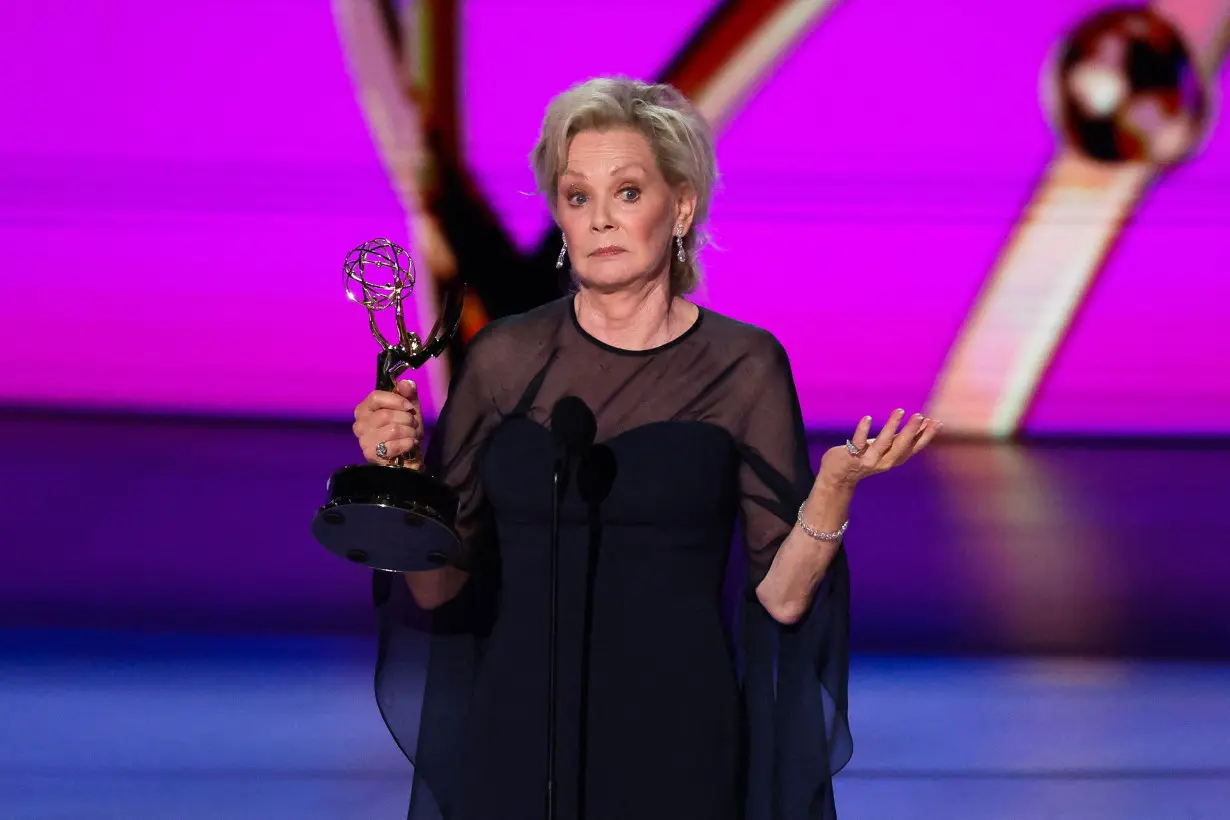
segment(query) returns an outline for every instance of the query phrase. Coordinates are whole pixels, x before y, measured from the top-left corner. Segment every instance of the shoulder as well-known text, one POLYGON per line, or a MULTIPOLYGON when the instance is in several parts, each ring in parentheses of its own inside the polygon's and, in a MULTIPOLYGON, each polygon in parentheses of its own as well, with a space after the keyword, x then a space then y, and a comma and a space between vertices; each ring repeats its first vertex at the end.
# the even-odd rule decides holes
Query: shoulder
POLYGON ((724 376, 722 382, 731 420, 731 430, 738 440, 745 441, 750 426, 762 421, 771 426, 778 423, 784 414, 796 420, 798 416, 798 395, 786 348, 774 333, 765 328, 711 311, 706 311, 704 320, 708 326, 707 345, 716 358, 714 363, 724 376))
POLYGON ((483 343, 504 342, 508 343, 529 342, 541 337, 544 332, 559 325, 568 315, 568 302, 563 299, 554 299, 527 311, 491 320, 471 339, 471 343, 483 343))
POLYGON ((786 349, 774 333, 767 329, 705 308, 704 319, 711 340, 742 367, 749 367, 763 371, 789 370, 789 358, 786 349))
POLYGON ((509 373, 518 369, 518 365, 537 360, 541 351, 556 338, 556 332, 562 320, 567 317, 566 304, 560 300, 553 301, 522 313, 490 320, 466 342, 465 362, 467 367, 486 373, 509 373))

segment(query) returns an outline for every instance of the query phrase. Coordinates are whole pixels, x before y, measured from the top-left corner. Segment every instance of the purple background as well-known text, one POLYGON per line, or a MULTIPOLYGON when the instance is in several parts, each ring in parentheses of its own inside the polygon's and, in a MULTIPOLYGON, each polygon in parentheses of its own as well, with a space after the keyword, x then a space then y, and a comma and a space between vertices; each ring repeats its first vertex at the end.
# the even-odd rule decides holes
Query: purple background
MULTIPOLYGON (((109 4, 76 0, 52 14, 25 5, 0 27, 0 69, 23 80, 0 87, 0 106, 17 125, 0 131, 0 405, 36 407, 0 416, 3 570, 0 574, 0 625, 233 629, 369 630, 368 575, 321 550, 306 530, 330 471, 359 457, 348 428, 352 405, 370 388, 373 347, 361 310, 344 301, 339 264, 352 245, 379 234, 405 241, 406 221, 370 139, 326 3, 109 4), (197 421, 152 420, 145 412, 194 415, 197 421)), ((1037 102, 1040 65, 1064 30, 1098 4, 1047 2, 1022 10, 968 1, 941 7, 847 0, 810 35, 719 137, 724 184, 716 201, 705 303, 773 330, 789 347, 809 425, 841 431, 861 415, 922 404, 961 321, 1055 147, 1037 102)), ((1224 494, 1226 451, 948 444, 860 491, 851 537, 860 647, 1230 652, 1224 494)), ((1229 292, 1226 233, 1230 138, 1220 129, 1197 160, 1166 178, 1146 199, 1077 318, 1027 417, 1038 432, 1230 433, 1230 372, 1223 365, 1229 292)), ((595 74, 654 75, 709 9, 709 2, 635 3, 623 18, 658 22, 613 32, 606 6, 538 1, 531 10, 494 0, 464 2, 465 145, 485 192, 525 248, 548 226, 524 162, 547 98, 568 83, 595 74)))
MULTIPOLYGON (((1230 485, 1230 451, 1223 445, 1159 443, 1133 446, 953 443, 936 445, 897 473, 865 482, 855 498, 847 542, 854 585, 852 638, 858 651, 931 652, 1013 652, 1230 656, 1230 518, 1224 515, 1224 488, 1230 485)), ((354 459, 353 440, 345 425, 95 418, 0 414, 0 447, 7 467, 0 476, 3 571, 0 575, 0 626, 259 633, 374 633, 369 573, 330 554, 313 541, 307 528, 331 470, 354 459), (66 462, 46 454, 67 429, 89 443, 90 457, 66 462)), ((834 442, 818 438, 813 456, 834 442)))
MULTIPOLYGON (((352 406, 370 387, 373 349, 361 311, 343 300, 339 265, 350 247, 380 234, 406 242, 406 224, 356 103, 327 0, 212 0, 208 3, 69 0, 57 4, 8 2, 0 25, 0 437, 0 647, 0 815, 180 816, 194 809, 229 816, 380 816, 403 812, 409 772, 370 698, 375 632, 369 574, 324 551, 307 531, 331 470, 360 458, 348 425, 352 406)), ((861 485, 850 516, 853 650, 898 654, 885 662, 856 657, 851 704, 857 755, 836 786, 843 816, 1000 816, 1003 805, 1118 820, 1226 805, 1225 676, 1214 666, 1128 664, 1131 654, 1230 659, 1230 438, 1229 310, 1230 138, 1222 127, 1197 161, 1169 176, 1147 196, 1069 332, 1026 417, 1031 432, 1128 435, 998 442, 942 439, 904 468, 861 485), (1114 657, 1109 664, 1059 659, 985 664, 941 656, 985 652, 1114 657)), ((723 169, 704 302, 775 331, 789 347, 808 419, 816 457, 864 413, 923 403, 954 335, 1055 147, 1037 104, 1038 69, 1061 32, 1101 3, 1061 0, 1023 4, 844 0, 720 136, 723 169)), ((529 197, 525 156, 549 95, 593 74, 654 75, 716 0, 463 0, 466 147, 482 187, 521 244, 531 247, 547 228, 543 206, 529 197)))
MULTIPOLYGON (((405 220, 374 150, 343 61, 334 21, 325 2, 110 3, 76 0, 56 6, 17 4, 0 27, 0 105, 12 124, 0 132, 0 374, 0 403, 343 419, 370 387, 373 348, 361 310, 342 299, 340 260, 358 242, 380 234, 406 242, 405 220)), ((704 303, 773 330, 789 348, 809 425, 843 431, 861 415, 923 404, 960 323, 1055 146, 1038 104, 1039 69, 1066 29, 1103 3, 1087 0, 1010 5, 964 0, 939 6, 888 0, 847 0, 816 28, 722 134, 718 151, 725 181, 715 206, 704 303)), ((1048 432, 1230 432, 1230 370, 1222 366, 1229 310, 1230 138, 1221 127, 1197 160, 1164 179, 1146 198, 1071 329, 1028 414, 1028 430, 1048 432)), ((632 3, 619 19, 656 22, 613 31, 607 5, 541 0, 528 7, 497 0, 464 2, 465 141, 482 187, 519 240, 529 246, 548 225, 524 162, 549 95, 591 74, 656 74, 713 3, 632 3)))

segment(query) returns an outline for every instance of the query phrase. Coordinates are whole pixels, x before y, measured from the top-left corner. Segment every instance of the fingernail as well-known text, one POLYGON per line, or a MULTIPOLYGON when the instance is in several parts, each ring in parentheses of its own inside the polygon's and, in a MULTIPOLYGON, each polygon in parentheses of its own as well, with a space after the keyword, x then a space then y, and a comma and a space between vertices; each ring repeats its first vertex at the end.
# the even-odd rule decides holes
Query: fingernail
POLYGON ((863 418, 864 423, 865 422, 871 422, 872 418, 869 414, 863 418))

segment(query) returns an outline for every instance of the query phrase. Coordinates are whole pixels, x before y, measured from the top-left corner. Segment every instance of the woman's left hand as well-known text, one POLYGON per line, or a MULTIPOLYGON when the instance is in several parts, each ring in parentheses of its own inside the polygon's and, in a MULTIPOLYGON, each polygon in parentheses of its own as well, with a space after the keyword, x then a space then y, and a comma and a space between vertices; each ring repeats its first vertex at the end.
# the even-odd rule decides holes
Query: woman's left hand
POLYGON ((857 426, 850 442, 858 452, 853 454, 846 444, 833 447, 823 455, 816 482, 851 489, 865 477, 884 472, 903 463, 926 447, 942 426, 941 422, 915 414, 901 430, 897 430, 905 414, 900 408, 894 412, 876 437, 870 438, 871 416, 864 417, 857 426))

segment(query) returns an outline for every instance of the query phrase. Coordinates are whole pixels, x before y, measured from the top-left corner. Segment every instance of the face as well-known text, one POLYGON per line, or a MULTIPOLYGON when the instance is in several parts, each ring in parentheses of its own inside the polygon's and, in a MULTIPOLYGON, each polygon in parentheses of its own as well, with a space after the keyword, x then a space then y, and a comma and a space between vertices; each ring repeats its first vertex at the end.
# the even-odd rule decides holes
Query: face
POLYGON ((685 188, 673 189, 660 171, 647 139, 636 131, 635 130, 587 131, 577 134, 570 144, 566 169, 560 178, 556 201, 557 217, 566 238, 574 275, 583 286, 604 290, 616 290, 636 283, 667 276, 677 224, 689 231, 696 197, 685 188))

